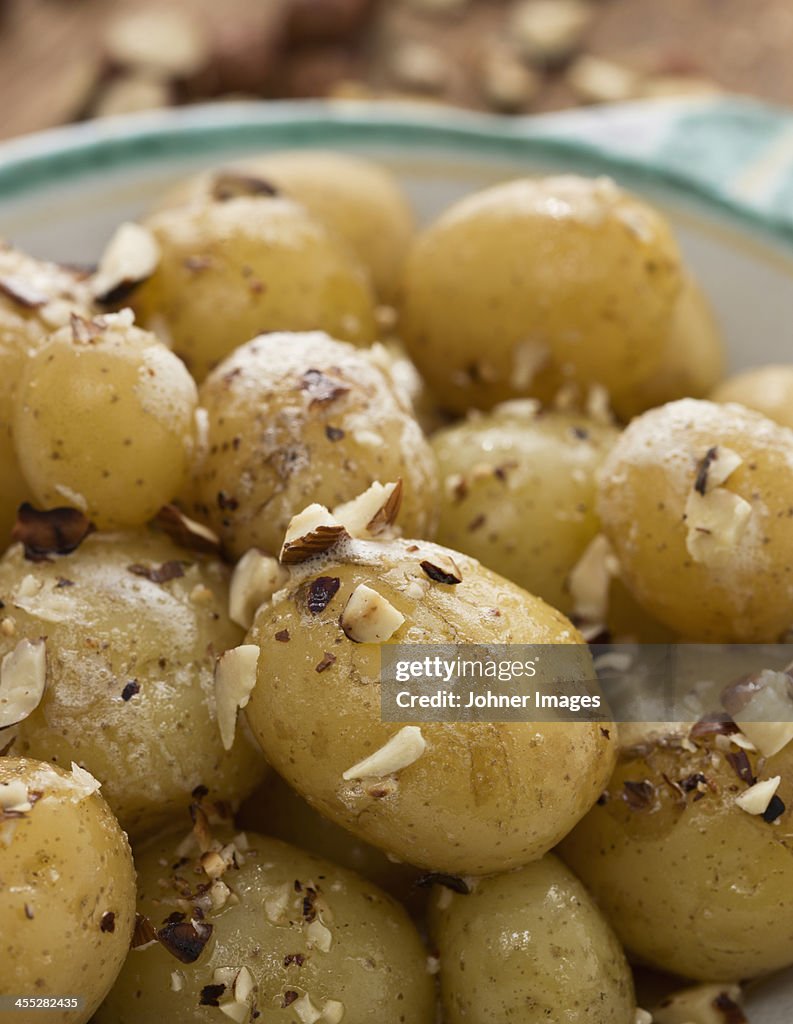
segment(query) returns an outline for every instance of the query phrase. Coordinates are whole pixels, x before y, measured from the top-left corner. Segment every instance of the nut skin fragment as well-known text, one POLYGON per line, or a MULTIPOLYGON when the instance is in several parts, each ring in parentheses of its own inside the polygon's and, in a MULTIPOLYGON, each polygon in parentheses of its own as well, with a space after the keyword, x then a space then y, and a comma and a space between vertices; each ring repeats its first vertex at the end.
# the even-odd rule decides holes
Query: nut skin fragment
POLYGON ((279 557, 281 564, 296 564, 327 551, 340 541, 349 536, 346 530, 324 506, 314 504, 307 507, 304 511, 293 517, 288 526, 279 557))
POLYGON ((405 622, 404 616, 376 591, 361 582, 356 588, 347 603, 340 619, 341 628, 349 639, 357 643, 381 643, 387 641, 405 622))
POLYGON ((343 779, 347 781, 371 778, 378 778, 395 773, 409 766, 424 754, 427 744, 418 726, 405 726, 400 730, 381 748, 343 773, 343 779))

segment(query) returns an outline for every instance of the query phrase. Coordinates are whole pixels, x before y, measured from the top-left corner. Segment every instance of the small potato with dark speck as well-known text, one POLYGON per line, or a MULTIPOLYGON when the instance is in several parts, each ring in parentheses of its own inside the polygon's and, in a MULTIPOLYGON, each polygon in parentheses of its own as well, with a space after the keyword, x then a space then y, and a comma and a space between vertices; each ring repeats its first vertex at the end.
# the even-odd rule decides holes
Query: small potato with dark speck
POLYGON ((403 497, 399 522, 405 532, 432 536, 437 518, 437 472, 433 455, 404 397, 370 354, 319 332, 264 335, 241 347, 215 370, 200 388, 200 401, 209 416, 206 449, 198 459, 193 490, 193 513, 217 531, 230 551, 239 557, 252 546, 277 554, 290 518, 315 501, 331 508, 357 497, 375 481, 386 483, 403 479, 403 497))
POLYGON ((604 386, 615 404, 659 370, 683 278, 678 248, 663 215, 607 180, 564 176, 508 182, 464 198, 446 211, 416 239, 406 263, 401 304, 401 333, 411 356, 445 408, 460 412, 472 407, 487 408, 511 398, 546 394, 565 380, 604 386))
POLYGON ((513 1020, 522 1024, 545 1024, 549 1021, 571 1024, 634 1024, 635 1004, 631 974, 620 944, 581 882, 551 853, 523 869, 476 881, 467 895, 436 885, 431 898, 431 932, 439 953, 441 989, 445 1024, 499 1024, 513 1020))
POLYGON ((82 1010, 13 1011, 2 1019, 31 1020, 41 1015, 54 1024, 85 1024, 117 978, 128 951, 135 917, 135 873, 128 841, 90 776, 26 758, 0 757, 0 995, 38 997, 79 996, 85 1001, 82 1010))
POLYGON ((92 310, 92 302, 87 288, 74 273, 57 265, 39 261, 0 243, 0 483, 0 548, 7 544, 19 504, 31 498, 31 489, 23 477, 13 439, 13 420, 14 400, 25 365, 28 352, 39 347, 52 331, 67 324, 72 311, 88 318, 92 310))
MULTIPOLYGON (((246 641, 260 646, 258 680, 245 714, 270 763, 317 811, 401 860, 430 870, 479 875, 509 869, 544 855, 583 816, 601 792, 612 769, 616 752, 616 730, 606 722, 422 722, 423 752, 400 770, 382 770, 377 777, 344 779, 344 773, 380 749, 400 731, 399 724, 381 720, 379 643, 354 641, 344 631, 354 625, 343 616, 354 593, 380 601, 388 642, 407 644, 473 643, 582 644, 581 636, 561 613, 464 555, 424 542, 403 540, 390 542, 355 542, 298 567, 282 590, 260 608, 246 641), (463 581, 448 582, 432 568, 451 559, 463 581), (327 651, 336 659, 328 669, 317 671, 327 651), (276 638, 286 629, 289 642, 276 638), (321 591, 323 601, 308 600, 321 591)), ((593 679, 588 649, 580 647, 581 678, 593 679)))
POLYGON ((619 438, 600 469, 597 508, 605 532, 619 558, 622 578, 639 603, 657 620, 686 637, 702 641, 766 642, 781 638, 793 621, 793 432, 742 406, 686 399, 647 412, 633 421, 619 438))
POLYGON ((143 532, 89 535, 75 553, 37 562, 27 561, 21 545, 13 545, 0 560, 0 595, 4 627, 0 632, 0 658, 13 651, 21 640, 46 637, 46 687, 40 704, 19 726, 12 752, 67 766, 74 759, 103 783, 103 795, 133 838, 154 830, 189 802, 191 791, 200 784, 211 785, 218 798, 238 803, 256 784, 267 769, 254 743, 239 728, 232 751, 223 750, 215 715, 213 674, 216 656, 241 642, 241 630, 228 619, 228 570, 218 561, 177 546, 165 536, 143 532))
MULTIPOLYGON (((217 1024, 230 1018, 245 1024, 254 1019, 274 1024, 431 1024, 435 1019, 435 991, 420 938, 403 909, 377 887, 330 862, 269 837, 249 833, 239 837, 218 832, 218 843, 234 844, 236 863, 218 878, 233 894, 221 908, 206 910, 200 927, 212 930, 194 962, 181 962, 162 943, 131 952, 115 986, 96 1016, 96 1024, 161 1024, 162 1020, 190 1024, 217 1024), (248 986, 240 989, 238 978, 241 969, 248 986)), ((139 888, 138 909, 157 930, 172 924, 188 928, 195 900, 185 897, 185 880, 195 891, 211 882, 192 848, 185 855, 180 834, 159 840, 137 855, 139 888)))
POLYGON ((158 242, 162 256, 156 272, 135 292, 134 305, 144 323, 163 332, 199 382, 236 347, 264 332, 290 330, 322 330, 361 346, 375 340, 374 297, 366 271, 342 242, 296 202, 275 196, 266 201, 245 196, 220 202, 207 201, 164 210, 150 218, 146 225, 158 242))
MULTIPOLYGON (((414 231, 414 215, 396 178, 382 165, 353 154, 315 150, 298 150, 266 154, 204 172, 176 186, 164 199, 162 207, 204 199, 224 189, 224 183, 233 188, 235 178, 241 179, 237 187, 266 190, 268 186, 303 205, 313 217, 343 239, 370 273, 375 290, 384 301, 391 301, 398 283, 404 259, 414 231)), ((265 194, 260 201, 267 202, 271 197, 265 194)))
POLYGON ((441 508, 438 542, 465 552, 566 613, 573 608, 566 578, 600 528, 595 511, 595 473, 617 436, 617 430, 583 416, 557 412, 540 413, 535 403, 514 401, 496 408, 491 414, 479 414, 434 435, 431 442, 437 457, 441 482, 441 508))
POLYGON ((623 751, 605 796, 562 843, 558 851, 589 889, 630 953, 643 963, 668 972, 703 981, 737 981, 793 964, 793 845, 790 808, 793 804, 793 744, 767 759, 730 744, 724 736, 707 735, 695 738, 693 751, 682 748, 680 728, 670 727, 623 751), (737 806, 736 799, 747 790, 750 780, 738 774, 743 762, 746 775, 764 779, 782 777, 777 793, 785 808, 776 825, 737 806))
POLYGON ((151 333, 134 326, 131 310, 91 320, 77 319, 51 336, 28 360, 20 382, 14 424, 15 441, 21 468, 38 502, 46 508, 68 506, 80 509, 102 530, 141 526, 181 491, 194 450, 197 389, 184 364, 151 333))

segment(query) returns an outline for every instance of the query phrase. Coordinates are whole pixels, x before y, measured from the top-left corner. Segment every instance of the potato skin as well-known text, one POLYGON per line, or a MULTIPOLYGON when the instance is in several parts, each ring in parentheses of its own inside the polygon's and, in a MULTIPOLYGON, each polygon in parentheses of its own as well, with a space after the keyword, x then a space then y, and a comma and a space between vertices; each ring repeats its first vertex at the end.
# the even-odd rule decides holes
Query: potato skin
POLYGON ((418 918, 422 914, 426 899, 426 889, 415 886, 421 872, 407 864, 396 863, 382 852, 318 813, 274 772, 265 781, 245 802, 235 818, 238 827, 261 833, 294 845, 305 851, 331 860, 334 864, 355 872, 388 893, 418 918))
POLYGON ((227 569, 218 562, 178 547, 164 536, 143 533, 91 534, 75 553, 36 563, 25 560, 20 544, 12 546, 0 561, 0 596, 8 629, 0 632, 0 657, 13 649, 22 637, 34 640, 46 634, 47 687, 39 707, 20 725, 12 752, 64 764, 76 761, 103 783, 103 794, 124 827, 135 838, 161 826, 189 804, 191 791, 199 784, 211 784, 219 799, 237 802, 253 788, 266 769, 259 753, 240 729, 231 752, 223 751, 214 713, 213 669, 216 656, 241 641, 241 631, 227 618, 227 569), (166 565, 181 567, 184 575, 160 584, 130 570, 130 565, 144 572, 166 565))
MULTIPOLYGON (((199 1004, 203 987, 212 984, 216 967, 247 967, 258 986, 255 1000, 263 1021, 299 1021, 285 994, 307 994, 318 1011, 330 999, 344 1004, 343 1020, 364 1024, 430 1024, 434 1021, 435 995, 421 940, 403 909, 377 887, 326 860, 276 840, 246 832, 248 848, 239 856, 240 866, 222 875, 240 901, 206 913, 204 919, 214 930, 200 957, 192 964, 179 963, 161 944, 130 953, 121 975, 95 1019, 98 1024, 159 1024, 164 1018, 186 1024, 215 1024, 224 1017, 215 1006, 199 1004), (316 914, 331 932, 329 951, 311 948, 306 933, 308 887, 317 891, 316 914), (283 890, 289 901, 282 918, 272 919, 266 902, 283 890), (179 971, 184 986, 173 992, 171 974, 179 971)), ((160 839, 137 855, 139 882, 138 909, 159 929, 171 912, 189 910, 180 877, 193 880, 194 887, 208 878, 193 856, 174 870, 162 864, 178 864, 182 853, 177 851, 181 834, 160 839)), ((233 837, 221 834, 224 843, 233 837)))
POLYGON ((36 260, 18 251, 0 244, 0 548, 7 546, 19 504, 31 498, 31 491, 22 474, 13 440, 13 422, 14 400, 29 352, 39 347, 51 332, 68 323, 71 312, 91 316, 92 303, 86 287, 73 273, 56 265, 36 260), (14 289, 29 292, 37 301, 32 307, 14 296, 14 289), (2 281, 12 282, 11 293, 2 288, 2 281))
POLYGON ((737 403, 759 412, 783 426, 793 429, 793 366, 783 365, 769 365, 750 369, 729 377, 714 389, 709 397, 713 401, 719 403, 737 403))
POLYGON ((207 452, 199 459, 194 482, 194 513, 219 533, 229 551, 238 556, 254 546, 277 554, 290 518, 314 501, 332 507, 356 497, 375 482, 403 481, 403 499, 399 523, 406 532, 432 536, 437 517, 437 487, 435 459, 404 398, 368 353, 318 332, 263 335, 237 350, 213 372, 200 389, 200 401, 208 416, 207 452))
POLYGON ((431 933, 439 952, 441 989, 446 1024, 495 1024, 514 1019, 526 1024, 543 1024, 550 1020, 573 1024, 633 1024, 635 1010, 632 977, 619 942, 580 881, 551 853, 524 868, 476 881, 471 892, 463 895, 436 886, 431 897, 431 933))
POLYGON ((781 775, 779 794, 787 809, 776 826, 737 807, 734 800, 746 787, 711 737, 696 739, 696 751, 684 750, 672 729, 667 735, 661 734, 624 752, 608 786, 608 801, 595 806, 559 847, 559 852, 590 890, 631 955, 648 965, 697 980, 738 981, 793 963, 793 852, 790 824, 793 795, 793 747, 789 746, 759 766, 757 754, 748 754, 753 772, 763 779, 781 775), (649 804, 635 808, 627 799, 630 782, 649 782, 649 804), (700 773, 708 780, 704 796, 695 788, 684 794, 673 786, 700 773))
POLYGON ((562 614, 463 555, 422 542, 352 544, 345 558, 308 563, 273 600, 260 608, 247 640, 260 646, 259 677, 245 714, 271 765, 322 814, 403 861, 429 869, 476 875, 508 869, 540 857, 567 832, 599 795, 615 761, 615 730, 590 723, 421 723, 427 749, 419 759, 396 774, 394 787, 342 781, 343 772, 385 744, 400 728, 394 723, 381 722, 378 645, 352 643, 340 629, 339 615, 360 582, 372 587, 406 617, 391 640, 408 643, 581 643, 580 635, 562 614), (421 558, 452 554, 464 577, 457 587, 430 582, 419 565, 421 558), (338 591, 322 612, 311 615, 306 606, 307 587, 319 575, 339 580, 338 591), (326 651, 337 659, 326 671, 316 672, 326 651))
POLYGON ((568 614, 573 606, 566 578, 600 528, 595 512, 595 472, 618 435, 616 429, 573 414, 550 412, 540 414, 535 403, 514 401, 436 433, 432 439, 442 483, 438 542, 466 553, 568 614))
POLYGON ((133 325, 131 311, 96 319, 81 328, 65 327, 53 334, 27 361, 19 385, 14 426, 15 441, 22 470, 38 501, 45 509, 69 505, 80 508, 101 530, 142 526, 181 491, 194 453, 197 388, 183 363, 152 334, 133 325), (83 340, 79 330, 92 332, 91 340, 83 340))
POLYGON ((154 275, 134 294, 134 305, 144 323, 162 330, 199 383, 231 350, 265 331, 321 329, 356 344, 367 345, 375 336, 373 296, 367 275, 351 253, 299 205, 287 199, 271 198, 268 202, 244 197, 220 202, 206 202, 162 211, 150 218, 146 225, 159 243, 162 258, 154 275))
POLYGON ((410 354, 445 408, 461 412, 471 407, 488 408, 511 397, 543 396, 559 378, 604 386, 615 403, 659 368, 682 279, 678 249, 662 216, 606 179, 591 180, 566 176, 509 182, 468 197, 452 207, 416 239, 406 264, 401 307, 401 329, 410 354))
POLYGON ((204 199, 209 195, 219 175, 231 172, 263 179, 284 195, 301 204, 311 215, 345 242, 370 273, 375 290, 384 301, 392 301, 400 279, 402 266, 415 229, 414 214, 396 178, 383 166, 353 154, 315 150, 268 153, 197 175, 181 183, 165 197, 162 207, 204 199))
MULTIPOLYGON (((39 794, 31 809, 14 818, 0 810, 0 952, 2 959, 0 994, 19 996, 81 996, 86 1001, 82 1011, 52 1009, 44 1015, 52 1022, 86 1023, 115 980, 127 954, 135 917, 135 873, 128 841, 99 792, 88 794, 63 768, 29 759, 8 756, 0 758, 0 783, 23 782, 30 793, 39 794)), ((21 1013, 11 1015, 23 1020, 37 1015, 21 1013)))
POLYGON ((650 411, 633 421, 615 444, 600 471, 598 509, 605 531, 620 560, 622 577, 634 596, 657 619, 690 640, 759 642, 777 640, 793 622, 793 568, 787 555, 793 547, 793 519, 787 513, 793 502, 793 432, 737 405, 717 405, 707 401, 683 400, 650 411), (721 445, 733 450, 744 460, 723 486, 753 505, 750 519, 741 541, 720 566, 693 560, 687 546, 686 503, 695 485, 699 466, 710 448, 721 445))
POLYGON ((663 352, 661 364, 655 373, 615 403, 615 410, 623 420, 628 420, 646 410, 682 398, 705 398, 724 376, 726 358, 723 338, 713 310, 708 299, 696 281, 688 274, 678 299, 663 352))

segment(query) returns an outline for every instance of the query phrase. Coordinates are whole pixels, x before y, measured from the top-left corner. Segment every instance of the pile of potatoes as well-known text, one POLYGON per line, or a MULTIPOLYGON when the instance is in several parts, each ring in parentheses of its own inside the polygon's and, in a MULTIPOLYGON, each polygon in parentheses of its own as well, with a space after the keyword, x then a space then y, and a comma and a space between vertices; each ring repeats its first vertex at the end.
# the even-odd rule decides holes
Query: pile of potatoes
POLYGON ((562 176, 511 181, 463 199, 419 231, 406 196, 388 170, 359 157, 310 151, 267 155, 205 172, 173 189, 147 218, 118 227, 94 272, 76 272, 0 247, 0 940, 0 998, 56 999, 49 1021, 150 1024, 161 1021, 291 1024, 739 1024, 741 982, 793 963, 793 727, 741 722, 741 702, 791 686, 782 672, 746 681, 732 710, 713 721, 622 730, 612 721, 387 723, 380 716, 380 655, 382 644, 567 644, 580 653, 580 684, 595 676, 587 641, 777 643, 793 625, 793 368, 768 366, 725 380, 721 332, 663 214, 609 180, 562 176), (630 963, 678 977, 651 1012, 638 1008, 630 963))

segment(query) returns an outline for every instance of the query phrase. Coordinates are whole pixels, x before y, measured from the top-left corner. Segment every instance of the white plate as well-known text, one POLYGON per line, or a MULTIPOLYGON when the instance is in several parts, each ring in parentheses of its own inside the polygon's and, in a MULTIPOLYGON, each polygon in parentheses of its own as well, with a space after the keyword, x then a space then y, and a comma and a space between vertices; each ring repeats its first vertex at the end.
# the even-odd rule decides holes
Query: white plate
MULTIPOLYGON (((731 363, 735 367, 770 361, 793 361, 793 116, 746 100, 718 99, 670 103, 648 103, 533 118, 505 119, 432 108, 313 103, 223 104, 114 119, 65 128, 0 145, 0 235, 37 255, 75 263, 94 262, 116 223, 144 212, 167 186, 189 171, 232 157, 274 148, 317 147, 357 151, 380 158, 399 175, 422 218, 428 219, 461 195, 507 178, 538 171, 560 170, 609 175, 660 205, 672 219, 688 259, 713 301, 727 336, 731 363)), ((750 999, 751 1024, 790 1024, 793 1020, 793 974, 757 985, 750 999)))

